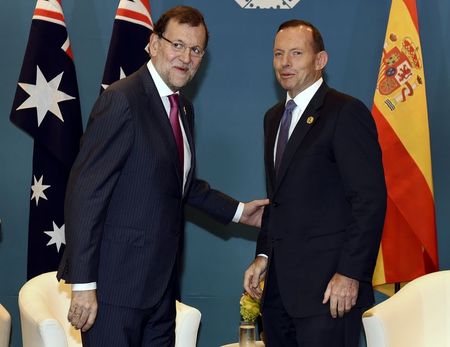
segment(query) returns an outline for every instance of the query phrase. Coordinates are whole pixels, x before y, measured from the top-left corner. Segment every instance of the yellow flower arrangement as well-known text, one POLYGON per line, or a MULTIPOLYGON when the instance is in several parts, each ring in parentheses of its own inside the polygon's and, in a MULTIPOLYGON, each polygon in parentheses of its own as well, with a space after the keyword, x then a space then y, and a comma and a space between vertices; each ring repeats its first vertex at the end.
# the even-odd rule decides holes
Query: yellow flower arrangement
POLYGON ((259 300, 254 299, 247 293, 243 293, 240 299, 240 313, 243 321, 248 322, 255 322, 255 321, 260 314, 260 309, 259 300))
MULTIPOLYGON (((246 322, 255 322, 258 317, 261 313, 260 312, 260 304, 259 300, 252 298, 247 292, 243 293, 240 299, 240 313, 243 321, 246 322)), ((260 286, 262 290, 265 282, 261 281, 260 286)))

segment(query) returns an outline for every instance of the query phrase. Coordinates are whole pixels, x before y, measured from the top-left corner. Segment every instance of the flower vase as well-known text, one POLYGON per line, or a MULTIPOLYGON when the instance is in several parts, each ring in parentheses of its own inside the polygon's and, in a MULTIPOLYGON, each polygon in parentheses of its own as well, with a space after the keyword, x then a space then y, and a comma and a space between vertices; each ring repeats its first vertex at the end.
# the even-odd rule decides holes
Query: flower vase
POLYGON ((239 347, 255 347, 256 334, 256 330, 255 323, 253 322, 241 322, 239 330, 239 347))

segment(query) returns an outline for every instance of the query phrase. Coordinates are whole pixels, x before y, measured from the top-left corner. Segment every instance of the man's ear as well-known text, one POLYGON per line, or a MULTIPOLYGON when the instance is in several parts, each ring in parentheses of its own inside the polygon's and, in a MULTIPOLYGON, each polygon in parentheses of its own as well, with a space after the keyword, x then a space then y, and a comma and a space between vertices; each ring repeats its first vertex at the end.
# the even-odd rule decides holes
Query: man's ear
POLYGON ((158 35, 154 33, 153 32, 150 36, 149 45, 149 51, 150 57, 151 57, 155 56, 159 48, 160 42, 158 35))
POLYGON ((328 61, 328 55, 326 51, 321 51, 317 54, 316 59, 316 70, 323 70, 325 67, 328 61))

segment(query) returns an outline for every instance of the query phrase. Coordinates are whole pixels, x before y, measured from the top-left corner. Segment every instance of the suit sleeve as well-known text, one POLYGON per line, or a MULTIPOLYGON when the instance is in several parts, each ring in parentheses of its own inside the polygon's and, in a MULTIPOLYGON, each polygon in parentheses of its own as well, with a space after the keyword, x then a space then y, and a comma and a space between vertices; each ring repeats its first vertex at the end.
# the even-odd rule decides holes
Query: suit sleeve
POLYGON ((255 257, 259 254, 264 254, 268 256, 269 255, 268 234, 268 223, 270 211, 270 206, 266 206, 263 212, 260 231, 258 235, 256 250, 255 257))
POLYGON ((130 115, 130 111, 127 100, 121 93, 108 89, 99 98, 92 111, 87 128, 83 136, 79 153, 71 171, 66 192, 65 209, 67 247, 60 265, 58 277, 63 278, 69 283, 83 283, 97 281, 97 273, 99 258, 99 251, 107 207, 114 187, 132 146, 134 135, 134 130, 130 115))
POLYGON ((195 178, 187 198, 187 202, 192 206, 197 208, 208 214, 221 223, 226 224, 230 223, 237 209, 239 202, 225 194, 219 191, 212 189, 207 182, 195 178))
MULTIPOLYGON (((255 257, 256 255, 261 254, 269 255, 268 232, 268 224, 271 206, 265 206, 262 217, 261 226, 257 241, 255 257)), ((265 114, 264 121, 264 127, 265 151, 264 149, 265 155, 266 181, 266 190, 269 197, 271 197, 272 193, 269 184, 269 171, 272 166, 273 168, 273 163, 268 162, 270 156, 268 154, 269 151, 273 151, 273 148, 269 148, 268 141, 267 143, 268 135, 268 125, 269 111, 265 114)))
POLYGON ((353 99, 344 105, 339 114, 333 139, 333 145, 335 157, 339 172, 342 178, 347 200, 351 206, 353 220, 347 231, 347 238, 340 256, 337 272, 360 281, 371 281, 379 248, 384 221, 387 195, 381 156, 381 150, 379 146, 375 124, 371 114, 361 101, 353 99))

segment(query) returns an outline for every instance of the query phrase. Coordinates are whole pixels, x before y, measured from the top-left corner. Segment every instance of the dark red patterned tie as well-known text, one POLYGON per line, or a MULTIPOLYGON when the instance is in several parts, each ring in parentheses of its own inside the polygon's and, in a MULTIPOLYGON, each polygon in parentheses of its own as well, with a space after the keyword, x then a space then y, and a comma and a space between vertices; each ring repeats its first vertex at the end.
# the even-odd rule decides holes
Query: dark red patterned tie
POLYGON ((183 138, 178 115, 179 111, 178 102, 178 94, 173 94, 168 96, 170 104, 170 112, 169 117, 173 132, 177 146, 179 155, 181 171, 182 173, 184 170, 184 147, 183 138))

